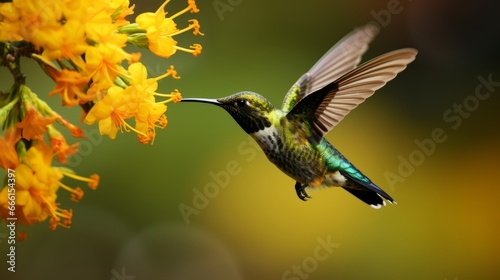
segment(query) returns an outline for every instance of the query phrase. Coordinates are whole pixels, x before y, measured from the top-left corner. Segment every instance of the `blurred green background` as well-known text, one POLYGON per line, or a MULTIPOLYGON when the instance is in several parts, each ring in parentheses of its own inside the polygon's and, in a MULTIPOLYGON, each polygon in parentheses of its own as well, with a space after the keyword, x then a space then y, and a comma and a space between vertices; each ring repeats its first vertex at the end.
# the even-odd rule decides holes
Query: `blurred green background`
MULTIPOLYGON (((201 13, 181 16, 177 21, 181 28, 191 18, 199 19, 204 38, 184 34, 175 38, 181 46, 201 43, 204 51, 198 58, 181 52, 169 59, 159 59, 144 51, 143 60, 153 77, 159 75, 173 63, 182 78, 178 80, 166 79, 160 82, 160 92, 169 92, 177 87, 185 97, 220 97, 244 90, 258 91, 278 107, 291 84, 307 70, 335 43, 353 29, 373 21, 382 29, 363 60, 398 48, 413 47, 419 50, 418 58, 407 69, 347 117, 326 137, 356 166, 397 200, 398 204, 375 211, 341 189, 326 189, 311 193, 314 198, 305 203, 296 198, 293 181, 273 166, 226 112, 219 108, 201 104, 170 104, 167 114, 170 125, 158 132, 154 145, 142 146, 133 133, 119 134, 115 141, 99 136, 97 126, 82 126, 90 138, 81 142, 80 153, 72 158, 70 165, 80 175, 101 174, 101 183, 96 191, 87 191, 81 202, 74 203, 61 191, 62 207, 74 210, 73 228, 50 231, 47 223, 27 228, 29 239, 17 245, 17 273, 6 271, 6 239, 0 239, 0 279, 291 279, 500 279, 499 207, 500 187, 498 182, 500 127, 499 105, 500 79, 500 29, 497 20, 500 10, 496 1, 469 1, 460 5, 453 1, 319 1, 210 0, 197 2, 201 13), (436 128, 444 133, 445 141, 429 143, 436 128), (475 94, 481 80, 495 81, 479 89, 481 100, 475 94), (427 142, 427 151, 422 151, 415 142, 427 142), (209 198, 199 198, 205 192, 209 198)), ((76 109, 60 108, 60 97, 45 97, 54 85, 33 63, 26 62, 23 69, 28 77, 28 85, 62 114, 77 122, 80 116, 76 109)), ((162 1, 136 2, 136 15, 147 10, 155 11, 162 1)), ((166 6, 171 15, 185 6, 185 1, 174 0, 166 6)), ((0 235, 5 237, 6 227, 0 226, 0 235)), ((0 72, 6 85, 6 72, 0 72)))

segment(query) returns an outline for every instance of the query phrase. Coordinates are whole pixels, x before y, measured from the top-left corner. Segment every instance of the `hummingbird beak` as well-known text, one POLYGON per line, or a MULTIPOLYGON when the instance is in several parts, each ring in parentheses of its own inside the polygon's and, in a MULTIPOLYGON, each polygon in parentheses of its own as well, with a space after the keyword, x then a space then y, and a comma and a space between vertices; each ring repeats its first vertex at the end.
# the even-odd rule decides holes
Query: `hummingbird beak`
POLYGON ((181 102, 192 102, 207 103, 220 106, 220 105, 224 104, 215 99, 197 98, 182 98, 181 102))

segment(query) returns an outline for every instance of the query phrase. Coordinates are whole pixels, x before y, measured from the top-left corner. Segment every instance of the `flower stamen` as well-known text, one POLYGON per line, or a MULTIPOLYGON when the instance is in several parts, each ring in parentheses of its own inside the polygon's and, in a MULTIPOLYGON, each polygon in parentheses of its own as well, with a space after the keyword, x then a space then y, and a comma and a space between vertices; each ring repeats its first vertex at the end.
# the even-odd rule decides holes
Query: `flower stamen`
POLYGON ((124 130, 128 132, 132 131, 138 134, 143 136, 147 136, 146 134, 136 129, 129 124, 120 116, 117 117, 121 120, 120 123, 120 127, 124 129, 124 130))
POLYGON ((156 91, 153 95, 161 97, 164 97, 169 98, 169 99, 162 101, 156 103, 165 104, 171 102, 177 103, 181 101, 182 99, 182 97, 180 93, 176 88, 175 91, 170 93, 171 94, 166 94, 156 93, 156 91))
POLYGON ((202 47, 200 44, 194 44, 190 46, 190 49, 177 46, 173 46, 178 50, 179 50, 193 54, 195 57, 201 53, 202 47))
POLYGON ((175 79, 180 79, 180 76, 177 75, 177 71, 175 70, 173 65, 171 65, 169 69, 163 74, 157 77, 151 79, 158 81, 167 77, 170 76, 175 79))
POLYGON ((199 11, 199 10, 196 5, 195 0, 188 0, 188 7, 178 12, 174 15, 169 18, 172 19, 173 19, 185 13, 190 11, 192 13, 198 13, 199 11))
POLYGON ((173 33, 169 34, 169 36, 174 37, 172 36, 178 35, 192 29, 194 29, 193 34, 195 35, 199 35, 204 36, 204 33, 203 33, 199 31, 200 27, 200 25, 198 21, 194 19, 192 19, 188 21, 193 23, 189 25, 189 26, 183 29, 177 31, 173 33))
POLYGON ((92 174, 90 177, 90 178, 85 177, 69 172, 65 170, 61 170, 64 176, 80 181, 85 182, 87 182, 89 187, 90 188, 94 190, 96 189, 99 183, 99 175, 97 174, 92 174))
POLYGON ((49 222, 50 224, 49 229, 54 230, 56 230, 57 226, 61 226, 67 228, 69 228, 71 224, 71 220, 73 215, 72 210, 68 210, 59 208, 56 203, 50 202, 44 197, 41 198, 49 211, 51 216, 52 216, 49 222))
POLYGON ((71 199, 75 202, 79 202, 82 198, 84 195, 84 194, 83 190, 79 187, 73 189, 64 184, 60 182, 59 181, 58 185, 71 193, 71 199))

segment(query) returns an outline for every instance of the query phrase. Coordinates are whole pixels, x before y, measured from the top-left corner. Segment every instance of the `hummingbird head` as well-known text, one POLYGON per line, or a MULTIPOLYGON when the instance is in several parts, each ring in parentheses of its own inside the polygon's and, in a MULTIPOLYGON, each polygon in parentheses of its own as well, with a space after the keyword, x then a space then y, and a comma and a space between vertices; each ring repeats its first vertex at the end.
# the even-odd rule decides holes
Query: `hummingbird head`
POLYGON ((217 99, 189 98, 183 98, 181 102, 197 102, 213 104, 223 108, 230 114, 246 133, 250 134, 271 126, 270 114, 274 111, 274 106, 265 98, 257 93, 245 91, 221 98, 217 99))

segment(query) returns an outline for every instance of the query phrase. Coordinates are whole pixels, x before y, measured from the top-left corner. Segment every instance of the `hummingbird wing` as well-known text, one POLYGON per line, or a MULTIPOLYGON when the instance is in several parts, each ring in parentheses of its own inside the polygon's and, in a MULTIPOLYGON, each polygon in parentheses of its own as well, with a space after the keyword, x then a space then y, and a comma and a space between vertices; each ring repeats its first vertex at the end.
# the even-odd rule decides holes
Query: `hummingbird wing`
POLYGON ((368 48, 368 44, 378 32, 378 28, 375 25, 369 24, 364 27, 358 28, 347 35, 325 53, 308 72, 301 76, 295 84, 290 89, 283 100, 282 109, 285 112, 289 112, 296 104, 296 103, 309 94, 322 88, 335 80, 358 65, 362 56, 368 48))
POLYGON ((378 89, 394 78, 400 72, 405 69, 408 64, 414 60, 417 53, 415 49, 406 48, 390 52, 377 57, 353 69, 342 76, 335 81, 308 95, 298 102, 287 115, 288 119, 296 116, 300 116, 311 125, 311 133, 310 140, 317 144, 321 138, 341 121, 346 115, 374 93, 378 89))

